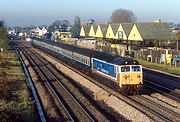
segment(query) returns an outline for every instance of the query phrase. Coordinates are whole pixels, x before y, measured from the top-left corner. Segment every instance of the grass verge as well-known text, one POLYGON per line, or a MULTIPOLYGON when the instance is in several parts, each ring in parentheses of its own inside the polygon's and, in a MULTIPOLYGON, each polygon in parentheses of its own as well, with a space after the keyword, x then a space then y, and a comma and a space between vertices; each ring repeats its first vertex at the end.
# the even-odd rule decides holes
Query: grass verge
POLYGON ((14 51, 11 50, 7 52, 0 53, 0 121, 4 121, 4 122, 8 121, 21 122, 26 122, 37 121, 37 115, 35 107, 34 100, 33 100, 27 83, 26 78, 23 72, 20 61, 18 59, 14 51))
POLYGON ((176 67, 164 64, 150 63, 152 62, 145 61, 141 59, 133 58, 138 61, 139 61, 139 62, 142 66, 147 67, 149 68, 158 70, 166 72, 173 74, 180 75, 180 68, 176 68, 176 67))

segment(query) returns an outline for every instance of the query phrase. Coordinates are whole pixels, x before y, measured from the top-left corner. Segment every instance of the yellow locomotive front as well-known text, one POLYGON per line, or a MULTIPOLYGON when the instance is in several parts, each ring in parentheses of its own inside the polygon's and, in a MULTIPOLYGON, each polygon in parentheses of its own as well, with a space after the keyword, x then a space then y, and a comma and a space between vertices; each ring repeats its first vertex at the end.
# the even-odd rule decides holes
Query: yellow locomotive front
POLYGON ((140 88, 143 83, 143 79, 142 66, 140 65, 124 65, 122 66, 123 65, 119 66, 119 72, 120 70, 119 75, 120 75, 119 78, 120 78, 119 81, 119 85, 122 89, 124 93, 135 93, 139 92, 140 88))

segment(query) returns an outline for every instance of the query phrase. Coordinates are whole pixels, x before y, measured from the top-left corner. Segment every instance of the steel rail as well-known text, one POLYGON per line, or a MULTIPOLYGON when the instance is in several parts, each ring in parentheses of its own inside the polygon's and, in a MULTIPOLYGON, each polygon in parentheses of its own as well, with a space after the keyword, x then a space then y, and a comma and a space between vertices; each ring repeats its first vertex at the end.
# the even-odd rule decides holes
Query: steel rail
POLYGON ((45 114, 40 101, 38 97, 37 92, 34 85, 30 75, 23 60, 21 56, 17 50, 14 46, 13 44, 13 48, 14 48, 16 53, 18 56, 18 57, 20 60, 22 64, 24 72, 25 72, 26 77, 28 80, 32 93, 35 100, 35 101, 37 108, 41 121, 42 122, 46 122, 47 121, 45 115, 45 114))
MULTIPOLYGON (((69 68, 83 77, 86 78, 95 84, 111 94, 117 97, 131 106, 135 108, 148 116, 152 116, 145 112, 145 110, 149 112, 162 120, 166 121, 167 122, 172 122, 172 120, 161 115, 157 112, 146 106, 145 106, 139 102, 138 102, 131 98, 127 96, 123 95, 115 90, 106 85, 103 84, 96 81, 90 77, 85 74, 81 74, 83 73, 75 69, 63 62, 57 59, 51 55, 48 55, 54 58, 53 59, 61 63, 65 66, 69 68)), ((42 52, 44 52, 43 50, 42 52)))
POLYGON ((154 85, 154 86, 158 87, 159 89, 156 88, 146 84, 143 85, 151 89, 152 89, 161 93, 163 93, 163 95, 166 95, 168 97, 178 102, 180 102, 180 97, 179 98, 180 94, 172 90, 172 89, 169 88, 166 88, 167 87, 161 86, 161 85, 152 82, 148 80, 144 80, 146 82, 154 85), (169 94, 167 92, 173 93, 172 94, 169 94), (167 92, 163 91, 166 90, 167 92), (162 91, 161 89, 163 89, 162 91), (173 96, 172 94, 174 94, 173 96), (175 95, 177 95, 175 96, 175 95))
POLYGON ((76 122, 75 121, 65 106, 57 94, 53 88, 50 84, 48 80, 37 64, 35 62, 32 57, 33 56, 29 56, 31 55, 27 53, 28 52, 24 50, 22 46, 21 48, 24 52, 26 55, 27 56, 28 55, 30 59, 34 62, 34 64, 37 68, 39 74, 40 72, 40 74, 45 80, 47 84, 56 97, 56 98, 60 103, 63 107, 66 112, 70 118, 72 122, 76 122))
MULTIPOLYGON (((34 55, 36 58, 37 59, 41 62, 44 67, 44 69, 45 67, 47 71, 48 69, 49 73, 53 76, 53 78, 57 79, 56 80, 61 86, 69 95, 75 102, 83 111, 90 119, 92 122, 96 122, 95 121, 91 116, 80 104, 73 96, 67 89, 59 80, 55 74, 45 65, 44 64, 37 56, 35 53, 34 55)), ((33 54, 32 51, 29 50, 29 53, 30 51, 32 55, 33 54)))
POLYGON ((150 108, 155 112, 156 112, 160 115, 167 119, 167 120, 174 121, 172 120, 177 121, 180 119, 180 114, 173 111, 168 108, 165 107, 147 98, 143 96, 132 96, 131 98, 138 102, 142 104, 144 104, 144 106, 149 106, 147 105, 151 106, 148 108, 150 108))

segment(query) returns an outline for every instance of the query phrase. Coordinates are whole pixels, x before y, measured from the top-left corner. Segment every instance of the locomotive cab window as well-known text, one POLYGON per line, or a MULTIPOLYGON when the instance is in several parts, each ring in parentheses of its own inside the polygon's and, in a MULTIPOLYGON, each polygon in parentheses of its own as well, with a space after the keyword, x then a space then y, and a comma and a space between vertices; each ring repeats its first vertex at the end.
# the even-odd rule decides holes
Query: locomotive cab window
POLYGON ((132 66, 132 70, 133 72, 137 72, 141 71, 141 70, 140 66, 132 66))
POLYGON ((126 67, 121 67, 121 72, 130 72, 130 66, 124 66, 126 67))

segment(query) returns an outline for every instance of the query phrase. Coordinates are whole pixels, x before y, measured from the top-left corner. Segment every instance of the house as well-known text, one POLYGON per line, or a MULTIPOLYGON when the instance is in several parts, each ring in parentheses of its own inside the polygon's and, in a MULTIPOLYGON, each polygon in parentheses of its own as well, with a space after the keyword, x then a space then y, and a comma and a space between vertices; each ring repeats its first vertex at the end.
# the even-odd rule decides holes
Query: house
POLYGON ((133 23, 121 23, 118 28, 115 36, 115 39, 122 40, 123 40, 127 41, 128 39, 128 37, 133 25, 133 23))
POLYGON ((95 37, 96 35, 96 31, 98 26, 96 24, 92 24, 90 28, 89 35, 87 36, 91 37, 95 37))
POLYGON ((180 32, 180 28, 172 28, 172 32, 176 34, 176 32, 177 34, 179 30, 180 32))
POLYGON ((17 35, 21 37, 24 36, 23 32, 21 32, 17 35))
POLYGON ((173 34, 169 24, 167 23, 155 22, 153 22, 149 23, 123 23, 103 24, 99 24, 85 25, 81 27, 80 37, 90 37, 95 38, 104 44, 101 45, 106 45, 109 43, 116 43, 120 44, 127 45, 127 49, 129 49, 133 46, 137 47, 138 46, 146 46, 150 47, 155 46, 165 46, 167 42, 168 43, 171 43, 175 38, 174 34, 173 34))
POLYGON ((108 27, 105 38, 107 41, 106 40, 103 44, 111 46, 111 48, 121 50, 125 50, 127 49, 128 51, 129 47, 127 44, 128 44, 128 36, 130 31, 133 24, 131 23, 111 23, 113 24, 109 24, 108 27))
POLYGON ((105 38, 108 27, 108 25, 106 24, 99 24, 97 28, 95 37, 103 39, 104 38, 105 38))
POLYGON ((12 30, 8 30, 8 34, 11 35, 16 35, 16 30, 14 29, 10 29, 12 30))
POLYGON ((109 24, 107 30, 105 37, 105 38, 110 39, 115 39, 115 35, 120 24, 109 24))
POLYGON ((31 30, 32 35, 36 36, 37 37, 42 37, 47 33, 47 29, 44 27, 36 27, 35 29, 31 30))
POLYGON ((122 40, 128 40, 128 38, 129 32, 130 32, 133 25, 133 23, 112 23, 114 24, 109 24, 108 27, 105 38, 107 39, 122 40))
POLYGON ((83 25, 85 26, 81 26, 80 35, 82 37, 88 37, 90 29, 91 26, 89 25, 83 25))

